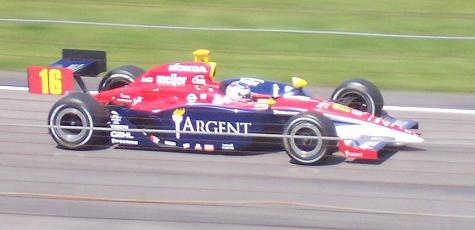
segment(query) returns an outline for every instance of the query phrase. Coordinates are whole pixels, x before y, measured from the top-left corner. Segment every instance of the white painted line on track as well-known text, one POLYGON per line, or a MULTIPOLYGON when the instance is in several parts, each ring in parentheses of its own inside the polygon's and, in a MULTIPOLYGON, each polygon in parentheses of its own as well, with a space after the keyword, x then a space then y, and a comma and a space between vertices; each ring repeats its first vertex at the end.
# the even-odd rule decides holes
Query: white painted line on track
POLYGON ((418 107, 414 107, 394 106, 384 106, 384 109, 390 111, 406 111, 415 112, 436 113, 456 114, 471 115, 475 115, 475 110, 462 109, 458 109, 438 108, 434 108, 418 107))
MULTIPOLYGON (((475 115, 475 110, 461 109, 436 108, 418 107, 393 106, 384 106, 384 110, 393 111, 400 111, 415 112, 436 113, 454 114, 471 115, 475 115)), ((0 90, 21 91, 28 91, 29 89, 28 87, 14 86, 0 86, 0 90)), ((89 91, 89 93, 93 94, 93 95, 98 93, 98 91, 89 91)))
POLYGON ((12 86, 0 86, 0 90, 4 90, 17 91, 28 91, 29 89, 28 87, 12 86))
POLYGON ((386 37, 393 38, 425 39, 452 40, 475 40, 475 36, 456 36, 434 35, 421 35, 399 34, 374 33, 366 32, 354 32, 336 31, 314 30, 283 29, 257 28, 228 28, 206 27, 177 26, 165 25, 128 24, 122 23, 95 22, 91 21, 56 20, 40 19, 5 18, 0 18, 0 22, 32 23, 39 23, 81 25, 107 26, 112 27, 123 27, 138 28, 157 29, 180 30, 208 31, 227 32, 256 32, 279 33, 309 34, 337 35, 350 36, 386 37))

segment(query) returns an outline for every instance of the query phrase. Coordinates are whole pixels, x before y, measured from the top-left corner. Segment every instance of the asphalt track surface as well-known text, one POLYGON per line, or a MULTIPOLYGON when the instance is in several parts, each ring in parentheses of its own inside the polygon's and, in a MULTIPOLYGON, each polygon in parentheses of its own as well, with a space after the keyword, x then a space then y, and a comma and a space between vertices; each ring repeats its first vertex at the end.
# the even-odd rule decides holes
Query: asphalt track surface
MULTIPOLYGON (((25 92, 0 90, 0 123, 10 126, 0 125, 0 229, 300 229, 473 229, 475 225, 475 115, 416 112, 393 112, 397 117, 419 119, 425 143, 406 147, 398 151, 386 150, 377 162, 350 162, 336 154, 320 166, 302 166, 291 164, 285 152, 244 155, 245 156, 108 149, 89 151, 69 151, 58 149, 44 128, 11 126, 15 124, 45 125, 49 109, 59 97, 30 95, 25 92)), ((418 106, 475 109, 475 96, 419 93, 383 92, 389 105, 418 106)), ((0 85, 24 85, 24 74, 1 72, 0 85)), ((316 94, 328 94, 328 90, 317 90, 316 94)))

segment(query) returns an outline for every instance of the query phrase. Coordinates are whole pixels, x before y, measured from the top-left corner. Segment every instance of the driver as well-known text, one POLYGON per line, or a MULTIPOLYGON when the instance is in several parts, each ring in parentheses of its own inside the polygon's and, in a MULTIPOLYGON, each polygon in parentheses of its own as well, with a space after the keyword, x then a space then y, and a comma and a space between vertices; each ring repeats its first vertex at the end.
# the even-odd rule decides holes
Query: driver
POLYGON ((251 91, 250 87, 246 84, 239 81, 234 81, 226 87, 225 98, 226 99, 230 101, 247 102, 252 101, 251 92, 251 91))

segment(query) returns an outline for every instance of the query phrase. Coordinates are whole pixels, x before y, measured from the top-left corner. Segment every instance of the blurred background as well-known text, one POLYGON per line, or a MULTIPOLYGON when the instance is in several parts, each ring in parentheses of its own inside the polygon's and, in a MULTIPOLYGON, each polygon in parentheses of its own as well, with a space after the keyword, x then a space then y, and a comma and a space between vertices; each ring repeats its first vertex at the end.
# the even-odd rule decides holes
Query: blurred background
MULTIPOLYGON (((109 69, 124 64, 133 64, 146 68, 163 63, 192 59, 191 51, 200 48, 206 48, 212 51, 212 60, 218 63, 217 79, 222 79, 234 76, 258 76, 270 79, 288 81, 293 76, 301 76, 314 86, 334 86, 346 78, 363 77, 386 89, 436 91, 474 93, 475 61, 475 39, 406 38, 302 33, 196 30, 189 30, 73 24, 17 22, 0 21, 0 70, 13 71, 24 71, 28 65, 47 65, 58 59, 62 48, 95 49, 108 51, 109 69)), ((102 1, 88 0, 78 1, 56 0, 19 0, 11 1, 0 0, 0 18, 64 20, 71 21, 149 25, 241 29, 271 29, 376 33, 410 35, 459 36, 475 36, 475 5, 472 0, 381 0, 377 1, 365 0, 300 0, 296 1, 276 0, 179 0, 161 1, 143 0, 139 1, 127 0, 102 1)))

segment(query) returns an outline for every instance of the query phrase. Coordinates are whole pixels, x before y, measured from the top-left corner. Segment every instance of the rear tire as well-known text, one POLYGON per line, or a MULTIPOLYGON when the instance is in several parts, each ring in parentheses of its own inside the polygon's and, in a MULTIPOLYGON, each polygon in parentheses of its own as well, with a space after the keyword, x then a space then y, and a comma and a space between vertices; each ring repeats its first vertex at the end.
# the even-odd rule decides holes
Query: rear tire
POLYGON ((107 90, 118 88, 129 84, 135 81, 136 78, 141 75, 144 71, 144 70, 136 66, 130 65, 125 65, 114 69, 107 73, 101 81, 99 85, 98 90, 100 92, 107 90))
POLYGON ((382 95, 378 88, 372 83, 366 80, 362 79, 353 79, 344 82, 337 87, 332 94, 331 100, 335 102, 361 111, 369 113, 376 116, 382 116, 383 112, 384 100, 382 95))
POLYGON ((52 137, 60 148, 75 150, 90 149, 105 144, 108 139, 108 132, 89 129, 86 128, 101 127, 106 127, 109 116, 108 112, 109 111, 102 106, 91 96, 85 93, 73 93, 61 99, 51 108, 48 118, 48 125, 61 126, 68 126, 81 127, 85 129, 78 129, 56 128, 50 127, 49 130, 52 137))
MULTIPOLYGON (((319 139, 303 139, 288 137, 283 139, 283 144, 287 153, 295 163, 305 165, 314 165, 319 163, 324 160, 326 156, 336 151, 337 140, 319 139)), ((293 117, 286 123, 283 134, 286 135, 296 135, 322 137, 337 137, 335 127, 333 123, 330 119, 319 113, 305 112, 296 115, 293 117)))

